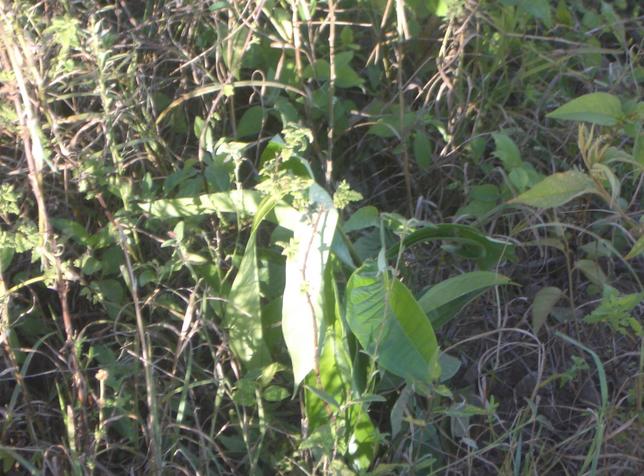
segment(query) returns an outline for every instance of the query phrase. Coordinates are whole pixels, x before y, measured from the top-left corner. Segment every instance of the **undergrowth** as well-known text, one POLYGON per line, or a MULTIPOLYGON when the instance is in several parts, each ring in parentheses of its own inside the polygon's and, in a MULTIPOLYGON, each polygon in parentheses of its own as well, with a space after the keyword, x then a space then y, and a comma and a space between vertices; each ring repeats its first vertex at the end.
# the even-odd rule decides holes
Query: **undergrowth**
POLYGON ((107 2, 0 0, 0 474, 308 474, 417 475, 640 474, 644 469, 643 196, 644 171, 642 9, 638 2, 623 0, 275 0, 107 2))

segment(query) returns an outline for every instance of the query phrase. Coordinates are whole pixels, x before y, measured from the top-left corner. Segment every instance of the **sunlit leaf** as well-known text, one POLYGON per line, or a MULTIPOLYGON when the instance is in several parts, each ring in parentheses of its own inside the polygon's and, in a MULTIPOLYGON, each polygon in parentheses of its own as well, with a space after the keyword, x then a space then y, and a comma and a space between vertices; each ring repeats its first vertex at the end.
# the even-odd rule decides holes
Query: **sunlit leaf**
POLYGON ((495 143, 495 148, 494 155, 501 160, 506 171, 509 172, 516 168, 521 167, 523 164, 519 149, 515 143, 507 134, 499 132, 499 133, 492 133, 495 143))
POLYGON ((435 335, 429 320, 411 293, 401 282, 385 273, 379 273, 376 264, 370 261, 353 273, 347 286, 347 304, 346 319, 349 326, 366 352, 372 356, 382 368, 394 374, 409 380, 430 383, 439 375, 438 347, 435 335))
POLYGON ((611 94, 602 92, 597 92, 578 97, 572 100, 555 110, 549 113, 546 117, 556 119, 589 122, 599 125, 612 126, 616 125, 623 115, 622 107, 619 98, 611 94))
POLYGON ((598 189, 592 178, 583 172, 575 171, 566 171, 568 172, 556 173, 547 177, 529 190, 509 201, 509 203, 518 203, 540 208, 549 208, 561 206, 582 195, 590 193, 598 193, 598 189))
POLYGON ((434 328, 438 328, 453 318, 470 302, 491 287, 511 283, 510 279, 497 273, 486 271, 476 271, 463 274, 438 283, 420 297, 418 302, 431 321, 434 328))
POLYGON ((375 455, 379 439, 378 433, 367 412, 364 402, 349 403, 355 393, 353 363, 349 352, 346 333, 342 320, 337 288, 331 267, 327 267, 325 275, 324 301, 323 305, 324 319, 328 326, 325 333, 324 343, 319 362, 319 375, 309 375, 307 388, 316 388, 320 385, 325 394, 320 395, 316 392, 305 394, 306 413, 309 423, 309 427, 313 432, 317 428, 330 423, 331 418, 343 423, 346 429, 346 440, 339 442, 338 451, 347 453, 348 459, 356 470, 364 470, 369 467, 375 455), (348 409, 330 414, 328 405, 335 407, 346 405, 348 409), (329 397, 335 404, 331 403, 329 397))
POLYGON ((379 213, 377 208, 373 206, 367 206, 359 209, 345 222, 342 228, 346 233, 370 227, 377 226, 378 223, 379 213))
POLYGON ((644 235, 637 240, 637 241, 626 256, 626 259, 632 259, 641 255, 644 254, 644 235))
POLYGON ((216 213, 237 213, 243 216, 255 214, 261 201, 261 195, 258 191, 250 190, 231 190, 233 191, 199 195, 192 197, 169 199, 162 199, 145 202, 140 202, 136 205, 147 213, 154 217, 163 219, 206 215, 216 213))
POLYGON ((428 225, 411 233, 403 239, 402 243, 388 249, 386 255, 390 258, 395 257, 399 251, 401 245, 406 248, 418 243, 427 241, 444 240, 458 244, 460 248, 455 248, 454 252, 462 256, 476 260, 479 266, 484 269, 491 269, 504 259, 514 256, 514 247, 510 242, 488 237, 475 228, 470 226, 459 224, 446 223, 428 225))
POLYGON ((240 266, 228 296, 224 325, 228 332, 230 347, 238 358, 244 363, 253 368, 268 363, 270 356, 267 345, 264 341, 261 316, 260 289, 259 275, 257 259, 256 236, 260 224, 273 209, 278 199, 271 197, 266 197, 260 204, 257 210, 251 231, 240 266))
POLYGON ((294 237, 285 253, 287 257, 285 268, 286 283, 283 297, 282 328, 286 344, 292 361, 295 384, 297 386, 315 366, 319 341, 318 339, 322 323, 321 301, 323 286, 324 271, 335 232, 338 216, 337 210, 333 206, 332 198, 319 186, 313 185, 310 189, 309 198, 317 209, 312 212, 301 213, 299 219, 293 226, 294 237))

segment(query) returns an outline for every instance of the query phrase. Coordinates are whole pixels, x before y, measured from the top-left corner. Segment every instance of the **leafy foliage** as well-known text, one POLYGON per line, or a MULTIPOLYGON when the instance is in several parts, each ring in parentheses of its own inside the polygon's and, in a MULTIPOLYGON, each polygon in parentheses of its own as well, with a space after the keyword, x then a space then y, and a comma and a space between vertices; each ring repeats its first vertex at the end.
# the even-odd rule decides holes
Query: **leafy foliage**
POLYGON ((243 474, 592 474, 620 470, 634 475, 642 458, 640 419, 644 402, 644 337, 642 326, 644 119, 638 2, 530 0, 262 1, 33 2, 0 0, 0 407, 0 474, 115 474, 128 473, 243 474))

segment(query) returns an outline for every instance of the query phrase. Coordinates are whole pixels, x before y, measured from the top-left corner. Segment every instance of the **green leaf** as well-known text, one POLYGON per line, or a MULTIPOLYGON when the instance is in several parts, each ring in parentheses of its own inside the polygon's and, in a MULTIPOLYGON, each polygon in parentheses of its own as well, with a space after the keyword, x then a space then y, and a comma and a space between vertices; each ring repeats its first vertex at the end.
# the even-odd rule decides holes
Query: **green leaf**
POLYGON ((63 233, 67 237, 72 239, 80 244, 87 245, 90 237, 84 226, 75 221, 61 218, 52 218, 52 223, 56 229, 63 233))
POLYGON ((641 255, 644 254, 644 236, 641 236, 633 246, 625 258, 628 259, 632 259, 641 255))
POLYGON ((615 96, 608 93, 601 92, 597 92, 581 96, 572 100, 555 110, 545 116, 554 119, 588 122, 599 125, 612 126, 616 125, 623 116, 622 106, 620 100, 615 96))
POLYGON ((337 76, 336 81, 336 86, 339 88, 349 88, 362 86, 364 83, 364 79, 352 68, 349 65, 345 65, 338 68, 336 72, 337 76))
POLYGON ((282 327, 285 341, 292 361, 295 386, 299 385, 309 372, 315 368, 317 357, 316 352, 320 343, 318 339, 322 323, 321 303, 325 268, 335 231, 339 213, 333 206, 332 198, 319 186, 315 184, 309 188, 309 199, 315 206, 315 211, 300 214, 298 222, 293 225, 294 238, 285 252, 287 256, 285 268, 286 281, 283 298, 282 327))
POLYGON ((546 27, 550 27, 552 23, 551 14, 551 8, 549 0, 520 0, 519 7, 527 12, 536 18, 542 21, 546 27))
POLYGON ((365 228, 373 227, 378 225, 379 213, 378 209, 373 206, 367 206, 359 209, 347 220, 342 227, 345 233, 364 229, 365 228))
POLYGON ((609 286, 604 286, 603 298, 601 304, 590 314, 584 317, 584 321, 591 324, 598 323, 603 323, 608 325, 614 330, 624 335, 633 335, 640 336, 644 335, 641 323, 636 318, 631 315, 632 311, 644 300, 644 292, 622 295, 615 289, 609 286))
POLYGON ((171 199, 163 199, 137 203, 137 206, 145 212, 154 217, 163 219, 198 216, 216 213, 237 213, 242 216, 254 215, 257 211, 261 200, 261 194, 253 190, 232 190, 232 191, 198 195, 194 197, 171 199))
POLYGON ((261 129, 265 112, 261 106, 253 106, 246 110, 239 121, 237 128, 237 136, 241 138, 242 137, 256 136, 261 129))
POLYGON ((14 248, 5 244, 0 243, 0 273, 6 271, 10 265, 13 259, 14 255, 14 248))
POLYGON ((564 293, 558 287, 544 287, 538 291, 533 300, 532 315, 532 327, 534 334, 538 333, 540 329, 546 321, 555 306, 564 293))
POLYGON ((447 381, 453 377, 458 372, 461 367, 461 361, 457 358, 443 352, 440 355, 439 360, 441 368, 441 372, 440 381, 442 383, 447 381))
MULTIPOLYGON (((371 134, 383 138, 391 138, 393 137, 400 138, 401 130, 401 126, 400 115, 397 113, 392 113, 390 114, 386 114, 379 118, 374 125, 369 128, 367 134, 371 134)), ((409 112, 405 112, 403 116, 402 127, 405 131, 411 129, 417 121, 417 117, 416 113, 409 112)))
POLYGON ((253 368, 258 368, 269 362, 270 356, 267 345, 264 341, 261 316, 260 289, 259 275, 257 259, 256 236, 259 225, 274 208, 279 198, 269 196, 262 200, 257 210, 251 231, 240 266, 228 296, 228 301, 224 321, 224 326, 228 331, 230 347, 239 360, 253 368))
POLYGON ((319 382, 317 376, 309 375, 307 388, 311 388, 312 392, 305 392, 306 415, 309 423, 309 431, 314 432, 318 428, 332 423, 331 418, 339 425, 345 428, 345 441, 338 442, 338 451, 346 453, 349 461, 356 470, 367 470, 376 454, 379 439, 379 435, 366 410, 366 405, 354 400, 354 371, 340 309, 337 286, 333 277, 333 269, 328 265, 325 274, 324 303, 324 320, 328 324, 319 363, 319 382), (327 404, 342 411, 334 411, 333 417, 330 417, 327 404), (325 392, 319 395, 314 389, 325 392), (322 389, 317 388, 321 384, 322 389))
POLYGON ((469 303, 491 287, 499 285, 511 284, 510 279, 497 273, 486 271, 476 271, 463 274, 438 283, 425 293, 418 301, 421 307, 429 318, 434 328, 438 328, 453 318, 469 303))
POLYGON ((286 399, 290 396, 290 392, 286 388, 275 385, 269 385, 263 392, 263 398, 269 401, 274 402, 281 401, 286 399))
POLYGON ((596 261, 588 259, 583 259, 576 261, 574 267, 582 272, 586 277, 590 281, 598 287, 601 288, 609 282, 608 278, 603 271, 601 267, 596 261))
POLYGON ((424 131, 417 131, 414 137, 413 144, 414 157, 417 163, 423 170, 427 170, 431 164, 432 159, 431 155, 432 149, 431 144, 427 135, 424 131))
POLYGON ((480 267, 486 269, 492 268, 505 258, 511 257, 514 253, 514 247, 511 243, 488 237, 473 227, 465 225, 447 223, 426 226, 413 232, 404 238, 403 242, 392 247, 387 250, 387 257, 392 258, 397 256, 401 246, 406 249, 415 244, 420 242, 438 240, 447 240, 457 242, 462 248, 456 251, 465 257, 474 258, 480 267))
POLYGON ((510 181, 516 188, 518 190, 522 192, 529 188, 530 182, 530 178, 527 170, 523 167, 517 167, 511 171, 508 175, 510 181))
POLYGON ((431 384, 439 375, 438 346, 433 329, 424 312, 409 290, 401 283, 387 273, 378 273, 376 262, 371 260, 354 272, 347 285, 347 301, 346 320, 352 331, 366 352, 372 356, 382 368, 405 379, 431 384))
POLYGON ((521 167, 523 164, 519 149, 515 143, 507 134, 498 132, 500 133, 493 133, 492 135, 494 139, 496 148, 494 154, 498 158, 502 161, 503 165, 507 172, 509 172, 516 168, 521 167))
POLYGON ((484 184, 480 185, 473 185, 468 196, 474 200, 477 200, 487 202, 491 202, 496 203, 500 197, 500 193, 499 189, 496 185, 488 184, 484 184))
POLYGON ((584 173, 579 171, 566 171, 568 172, 556 173, 547 177, 529 190, 509 201, 509 203, 518 203, 540 208, 550 208, 560 206, 582 195, 590 193, 599 193, 595 183, 591 177, 584 173))

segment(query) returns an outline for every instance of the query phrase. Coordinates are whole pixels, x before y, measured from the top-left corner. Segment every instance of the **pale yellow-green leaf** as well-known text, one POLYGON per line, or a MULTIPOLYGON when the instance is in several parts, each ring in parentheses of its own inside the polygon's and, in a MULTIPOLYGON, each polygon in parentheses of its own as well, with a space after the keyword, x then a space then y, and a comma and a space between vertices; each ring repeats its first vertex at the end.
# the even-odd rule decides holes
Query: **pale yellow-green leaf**
POLYGON ((532 314, 532 328, 535 333, 538 333, 540 329, 546 321, 553 308, 563 295, 563 292, 558 287, 544 287, 538 291, 533 301, 532 314))
POLYGON ((318 346, 318 339, 322 322, 321 300, 322 296, 324 271, 328 257, 338 218, 338 211, 333 207, 331 197, 319 186, 313 185, 310 190, 310 200, 319 207, 315 212, 302 213, 297 223, 293 223, 294 236, 288 251, 285 268, 286 281, 283 297, 282 320, 282 331, 292 363, 295 386, 299 385, 309 372, 315 368, 318 346))
POLYGON ((637 241, 626 256, 626 259, 632 259, 641 255, 644 254, 644 235, 637 240, 637 241))
POLYGON ((603 92, 598 92, 584 95, 572 100, 548 114, 547 117, 555 119, 579 121, 592 123, 600 125, 611 126, 616 125, 623 115, 622 106, 620 100, 616 96, 603 92))
POLYGON ((585 275, 587 279, 600 288, 605 287, 603 286, 609 283, 608 278, 603 271, 601 267, 596 261, 588 259, 580 259, 575 264, 575 268, 581 271, 585 275))
POLYGON ((547 177, 527 191, 509 201, 509 203, 523 204, 540 208, 551 208, 560 206, 582 195, 592 193, 598 193, 597 186, 591 177, 582 172, 574 170, 560 173, 556 173, 547 177))

